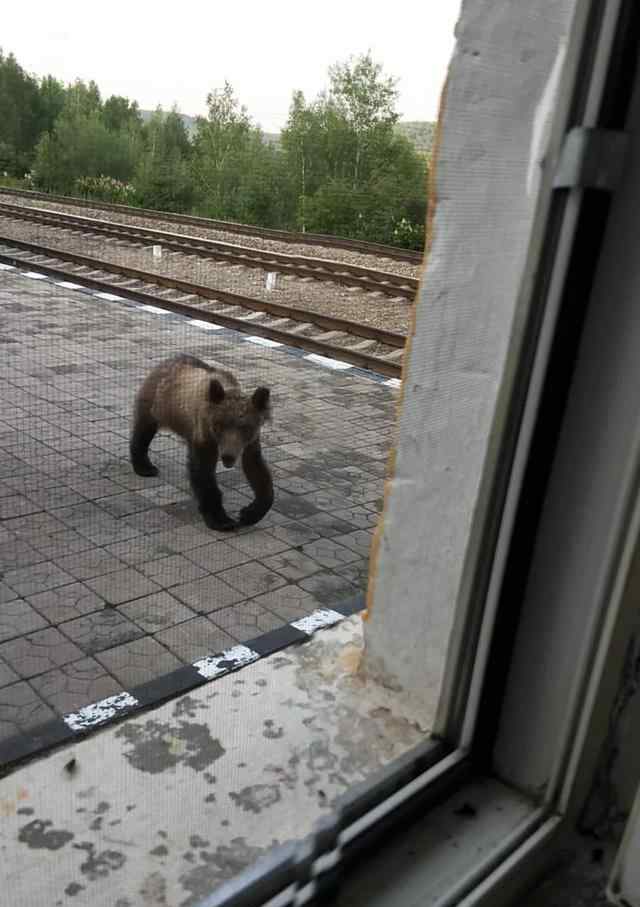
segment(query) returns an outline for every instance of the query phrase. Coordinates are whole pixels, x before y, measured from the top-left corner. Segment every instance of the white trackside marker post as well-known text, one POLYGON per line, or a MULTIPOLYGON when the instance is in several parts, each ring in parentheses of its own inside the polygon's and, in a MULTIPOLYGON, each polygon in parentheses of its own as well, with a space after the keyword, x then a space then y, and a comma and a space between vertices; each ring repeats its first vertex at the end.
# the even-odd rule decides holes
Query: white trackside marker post
POLYGON ((268 272, 266 279, 266 291, 270 292, 275 289, 276 285, 277 273, 275 272, 268 272))
POLYGON ((153 251, 153 257, 159 260, 162 256, 162 246, 160 245, 153 245, 152 249, 153 251))

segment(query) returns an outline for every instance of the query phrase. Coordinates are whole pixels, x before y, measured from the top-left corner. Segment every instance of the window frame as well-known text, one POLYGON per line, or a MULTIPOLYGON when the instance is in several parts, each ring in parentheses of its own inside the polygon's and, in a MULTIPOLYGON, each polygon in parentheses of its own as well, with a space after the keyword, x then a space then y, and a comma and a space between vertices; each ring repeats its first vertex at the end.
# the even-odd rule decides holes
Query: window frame
MULTIPOLYGON (((581 331, 609 213, 610 198, 582 186, 559 190, 553 186, 554 174, 566 134, 572 126, 623 129, 636 76, 635 67, 640 31, 640 15, 631 0, 577 0, 563 75, 564 86, 553 119, 548 164, 543 175, 506 372, 497 405, 479 501, 469 541, 462 595, 456 605, 456 619, 434 737, 347 793, 304 841, 280 848, 214 893, 201 907, 258 907, 335 901, 343 872, 377 845, 384 844, 391 833, 417 819, 429 822, 429 810, 457 794, 480 772, 491 773, 493 749, 499 732, 506 733, 501 710, 517 630, 524 617, 524 590, 544 497, 564 418, 581 331), (578 274, 585 303, 581 311, 566 312, 568 293, 578 274), (533 457, 545 459, 534 474, 537 499, 528 501, 533 457), (555 402, 549 396, 550 380, 563 382, 555 402), (579 264, 585 248, 591 248, 590 268, 579 264), (524 546, 514 543, 524 526, 528 534, 524 546), (520 583, 509 585, 514 573, 520 573, 520 583)), ((589 645, 576 641, 573 663, 553 666, 560 673, 575 672, 569 721, 561 741, 539 740, 539 747, 555 746, 555 767, 548 787, 522 826, 489 858, 483 857, 437 905, 505 905, 548 864, 584 793, 602 736, 602 717, 612 696, 604 669, 622 645, 631 607, 624 595, 626 576, 639 550, 640 506, 635 497, 640 487, 640 447, 622 481, 623 494, 616 534, 602 559, 603 591, 600 608, 589 628, 589 645)), ((536 642, 518 656, 530 659, 536 642)))

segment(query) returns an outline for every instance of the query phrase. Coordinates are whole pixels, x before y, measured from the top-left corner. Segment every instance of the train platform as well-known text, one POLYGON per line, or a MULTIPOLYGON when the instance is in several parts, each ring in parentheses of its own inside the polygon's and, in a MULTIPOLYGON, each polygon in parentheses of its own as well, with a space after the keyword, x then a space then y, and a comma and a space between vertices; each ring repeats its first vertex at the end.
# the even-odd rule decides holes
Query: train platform
MULTIPOLYGON (((165 700, 296 643, 357 609, 367 580, 369 543, 382 501, 383 476, 393 428, 397 382, 267 341, 68 284, 56 283, 33 272, 4 267, 0 271, 0 579, 0 767, 165 700), (161 475, 149 480, 134 475, 128 462, 128 438, 132 400, 143 374, 163 357, 185 351, 236 370, 244 387, 266 384, 272 388, 274 417, 264 436, 264 451, 273 471, 276 493, 274 508, 260 524, 231 534, 212 532, 201 521, 187 483, 184 447, 170 435, 157 437, 151 451, 161 475)), ((241 472, 236 469, 219 475, 228 511, 234 515, 250 498, 241 472)))

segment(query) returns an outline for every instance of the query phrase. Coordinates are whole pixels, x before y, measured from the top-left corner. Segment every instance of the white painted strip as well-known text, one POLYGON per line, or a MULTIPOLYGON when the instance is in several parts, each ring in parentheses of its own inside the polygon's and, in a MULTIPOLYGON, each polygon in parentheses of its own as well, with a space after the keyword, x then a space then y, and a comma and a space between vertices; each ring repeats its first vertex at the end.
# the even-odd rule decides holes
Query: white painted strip
POLYGON ((95 297, 109 301, 124 301, 123 297, 113 294, 106 292, 96 292, 92 294, 95 296, 95 297))
POLYGON ((157 314, 165 315, 169 314, 168 310, 150 305, 143 304, 139 308, 143 310, 157 314))
POLYGON ((317 629, 330 626, 344 619, 344 615, 331 609, 318 609, 311 614, 290 624, 290 625, 311 636, 317 629))
POLYGON ((243 666, 259 659, 261 655, 244 645, 238 645, 224 651, 220 656, 208 656, 193 663, 193 666, 204 678, 211 679, 243 666))
POLYGON ((266 338, 255 336, 247 336, 245 340, 265 347, 274 348, 280 347, 284 344, 266 338))
POLYGON ((83 289, 83 286, 72 282, 66 281, 55 282, 57 286, 67 289, 75 289, 73 290, 83 289))
POLYGON ((396 378, 391 378, 382 383, 387 386, 394 388, 401 388, 401 380, 396 378))
POLYGON ((46 279, 46 275, 41 274, 36 272, 32 272, 28 271, 29 272, 23 272, 23 276, 25 276, 32 279, 41 280, 46 279))
POLYGON ((85 706, 78 711, 64 715, 63 719, 70 729, 76 731, 93 727, 103 723, 116 716, 118 712, 138 704, 138 700, 126 691, 122 693, 106 698, 96 703, 85 706))
POLYGON ((208 330, 213 330, 215 331, 224 329, 221 326, 208 322, 196 319, 189 319, 190 324, 201 329, 208 330))
POLYGON ((0 263, 0 270, 11 270, 15 269, 13 265, 6 264, 2 263, 0 263))
POLYGON ((350 364, 316 354, 310 354, 304 357, 307 360, 326 367, 336 370, 345 370, 353 368, 350 364))

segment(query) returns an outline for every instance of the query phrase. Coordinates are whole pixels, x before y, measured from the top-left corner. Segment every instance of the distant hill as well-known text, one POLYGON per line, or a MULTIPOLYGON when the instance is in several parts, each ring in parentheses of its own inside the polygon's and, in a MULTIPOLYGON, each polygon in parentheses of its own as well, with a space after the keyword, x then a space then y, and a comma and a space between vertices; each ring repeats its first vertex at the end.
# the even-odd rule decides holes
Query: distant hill
MULTIPOLYGON (((435 123, 426 121, 404 121, 397 124, 396 129, 402 134, 414 145, 419 152, 429 152, 432 146, 435 128, 435 123)), ((181 114, 186 129, 191 138, 194 134, 196 129, 196 118, 185 114, 181 114)), ((262 132, 266 143, 279 146, 280 138, 279 133, 262 132)), ((154 112, 147 110, 141 110, 140 114, 144 122, 148 121, 154 112)))

